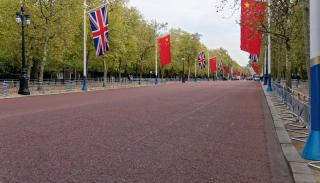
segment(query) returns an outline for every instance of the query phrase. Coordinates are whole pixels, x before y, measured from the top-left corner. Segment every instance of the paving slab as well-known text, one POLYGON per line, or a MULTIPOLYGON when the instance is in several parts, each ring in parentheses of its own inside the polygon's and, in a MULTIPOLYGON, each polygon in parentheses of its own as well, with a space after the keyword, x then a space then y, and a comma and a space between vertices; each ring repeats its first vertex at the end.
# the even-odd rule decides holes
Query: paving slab
POLYGON ((294 174, 294 178, 296 183, 316 183, 316 182, 315 178, 309 175, 305 174, 294 174))
POLYGON ((299 174, 305 174, 312 175, 312 173, 310 169, 307 165, 306 163, 296 162, 290 162, 290 166, 293 173, 296 174, 296 173, 299 174))
POLYGON ((292 142, 288 134, 286 129, 283 127, 279 127, 275 129, 277 130, 276 131, 280 144, 291 144, 292 142))

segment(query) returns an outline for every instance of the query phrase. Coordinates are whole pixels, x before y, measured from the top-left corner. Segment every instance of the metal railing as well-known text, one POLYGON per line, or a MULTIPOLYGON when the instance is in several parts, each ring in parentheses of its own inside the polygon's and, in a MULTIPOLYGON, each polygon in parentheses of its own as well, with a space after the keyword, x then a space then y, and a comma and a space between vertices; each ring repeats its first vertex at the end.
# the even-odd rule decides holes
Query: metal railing
POLYGON ((303 93, 298 92, 286 87, 285 86, 278 83, 272 83, 275 95, 279 98, 282 103, 287 106, 288 110, 289 111, 295 116, 297 121, 301 121, 308 127, 310 127, 310 99, 309 97, 302 94, 303 93))
POLYGON ((9 84, 5 82, 2 82, 1 86, 0 90, 1 88, 1 96, 6 97, 9 95, 9 84))
MULTIPOLYGON (((29 90, 32 95, 43 94, 49 94, 65 92, 69 92, 80 91, 82 87, 83 80, 59 80, 55 79, 53 80, 45 80, 41 82, 34 80, 29 81, 29 90)), ((109 77, 105 82, 102 78, 89 78, 87 81, 88 89, 91 90, 114 89, 117 88, 125 88, 141 86, 150 86, 155 85, 155 78, 122 78, 121 79, 113 77, 109 77)), ((17 95, 19 87, 19 80, 0 80, 0 97, 5 97, 17 95)), ((180 81, 178 79, 166 78, 164 79, 158 78, 158 84, 163 84, 180 81)))

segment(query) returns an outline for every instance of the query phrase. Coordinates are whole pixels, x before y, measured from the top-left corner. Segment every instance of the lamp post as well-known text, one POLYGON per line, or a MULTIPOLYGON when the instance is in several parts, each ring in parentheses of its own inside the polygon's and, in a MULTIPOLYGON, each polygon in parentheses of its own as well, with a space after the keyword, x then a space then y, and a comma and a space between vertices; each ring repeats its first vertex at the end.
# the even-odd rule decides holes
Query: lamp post
POLYGON ((28 80, 29 80, 27 76, 26 58, 25 51, 25 36, 24 38, 25 30, 25 26, 29 25, 31 23, 29 15, 25 14, 25 10, 24 3, 23 5, 22 3, 20 12, 17 12, 16 15, 16 21, 19 25, 21 22, 22 28, 22 65, 20 79, 20 84, 18 94, 25 95, 30 95, 30 92, 28 88, 28 80))

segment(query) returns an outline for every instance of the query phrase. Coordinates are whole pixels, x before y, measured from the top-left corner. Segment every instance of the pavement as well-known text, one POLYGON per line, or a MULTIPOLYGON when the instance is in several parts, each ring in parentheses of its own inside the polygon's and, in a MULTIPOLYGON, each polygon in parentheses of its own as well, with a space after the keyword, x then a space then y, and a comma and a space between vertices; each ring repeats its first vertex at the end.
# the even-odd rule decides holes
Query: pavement
POLYGON ((280 144, 275 138, 276 134, 270 127, 273 123, 272 118, 259 82, 249 81, 228 81, 224 82, 202 82, 182 84, 170 84, 153 87, 135 88, 44 96, 0 100, 0 183, 14 182, 39 183, 100 182, 115 183, 129 182, 150 183, 154 182, 175 183, 200 183, 204 182, 221 183, 245 183, 292 182, 292 175, 282 153, 280 144))
MULTIPOLYGON (((319 172, 308 167, 308 162, 302 158, 300 154, 302 150, 304 145, 303 139, 301 133, 303 128, 300 129, 299 133, 295 133, 292 131, 292 127, 288 126, 288 124, 300 125, 302 124, 290 118, 290 114, 289 117, 284 110, 288 108, 283 104, 281 99, 276 96, 276 93, 272 92, 267 92, 267 87, 262 85, 263 89, 271 114, 274 123, 273 127, 273 131, 276 131, 278 142, 280 143, 283 154, 291 170, 293 177, 295 183, 313 183, 317 182, 317 178, 319 181, 319 172), (298 141, 293 139, 297 138, 301 139, 298 141), (291 128, 290 132, 287 128, 291 128)), ((309 130, 307 129, 304 131, 306 132, 309 130)), ((299 128, 295 127, 295 129, 299 129, 299 128)))

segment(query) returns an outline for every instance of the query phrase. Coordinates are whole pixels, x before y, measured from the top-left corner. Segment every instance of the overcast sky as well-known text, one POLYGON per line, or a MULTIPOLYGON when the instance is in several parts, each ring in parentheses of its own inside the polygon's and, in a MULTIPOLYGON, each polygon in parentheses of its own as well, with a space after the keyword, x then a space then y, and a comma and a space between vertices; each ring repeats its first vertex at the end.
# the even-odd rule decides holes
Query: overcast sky
POLYGON ((205 45, 211 49, 222 47, 228 50, 232 58, 237 61, 240 65, 245 66, 248 62, 248 54, 240 50, 240 26, 235 22, 239 15, 239 12, 232 16, 230 12, 231 10, 226 9, 222 12, 217 13, 216 10, 217 10, 216 6, 219 0, 143 0, 130 0, 129 5, 138 8, 147 20, 155 19, 159 22, 167 22, 169 28, 181 28, 191 33, 200 33, 202 36, 201 40, 205 45))

